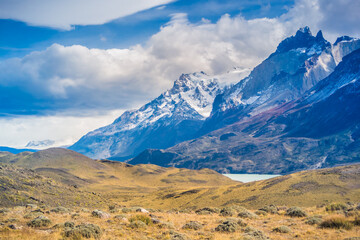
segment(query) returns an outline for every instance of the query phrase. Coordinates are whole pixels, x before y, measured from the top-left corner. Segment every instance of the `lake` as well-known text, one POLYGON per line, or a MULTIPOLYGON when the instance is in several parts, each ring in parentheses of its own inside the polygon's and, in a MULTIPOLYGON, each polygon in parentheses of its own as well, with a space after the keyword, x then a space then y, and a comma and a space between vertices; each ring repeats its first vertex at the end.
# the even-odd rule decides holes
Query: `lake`
POLYGON ((232 179, 232 180, 244 182, 250 182, 255 181, 268 179, 280 176, 282 175, 277 175, 259 174, 223 174, 223 175, 232 179))

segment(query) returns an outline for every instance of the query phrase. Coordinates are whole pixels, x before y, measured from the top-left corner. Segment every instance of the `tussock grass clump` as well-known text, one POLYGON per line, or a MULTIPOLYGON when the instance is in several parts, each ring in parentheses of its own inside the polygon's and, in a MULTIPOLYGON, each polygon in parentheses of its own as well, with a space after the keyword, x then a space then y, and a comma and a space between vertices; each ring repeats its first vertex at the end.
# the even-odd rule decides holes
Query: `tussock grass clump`
POLYGON ((23 217, 23 218, 28 219, 33 219, 40 216, 43 216, 43 213, 39 212, 30 212, 32 213, 25 214, 23 217))
POLYGON ((131 208, 127 208, 125 207, 120 210, 124 213, 128 213, 135 212, 136 209, 131 208))
POLYGON ((190 239, 187 235, 173 231, 172 229, 170 232, 169 230, 169 234, 171 238, 171 240, 188 240, 190 239))
POLYGON ((195 211, 196 214, 203 215, 210 215, 215 213, 219 213, 220 212, 219 209, 215 208, 214 208, 204 207, 206 208, 199 209, 195 211))
POLYGON ((215 231, 222 232, 233 232, 237 231, 239 227, 244 227, 248 225, 241 219, 233 218, 228 218, 220 224, 215 228, 215 231))
POLYGON ((152 221, 150 217, 145 215, 134 215, 136 216, 132 216, 129 220, 131 222, 132 222, 140 221, 147 225, 151 225, 152 221))
POLYGON ((245 234, 243 235, 245 239, 249 239, 264 240, 268 239, 268 238, 264 233, 264 232, 253 227, 248 227, 244 229, 245 234))
POLYGON ((173 229, 175 228, 173 224, 174 223, 168 222, 166 222, 160 221, 157 225, 158 228, 163 229, 173 229))
POLYGON ((337 211, 346 211, 348 209, 347 205, 346 205, 342 203, 333 203, 327 206, 326 207, 326 211, 332 211, 330 212, 337 211))
POLYGON ((59 207, 54 208, 50 210, 50 212, 62 214, 69 213, 70 211, 70 209, 63 207, 59 206, 59 207))
POLYGON ((31 227, 35 228, 46 227, 50 226, 51 222, 51 220, 44 216, 40 216, 27 223, 28 226, 31 227))
POLYGON ((305 224, 312 225, 316 225, 321 223, 322 222, 322 218, 318 216, 311 216, 313 217, 309 217, 305 220, 305 224))
POLYGON ((183 229, 198 230, 202 228, 203 227, 202 224, 196 221, 191 221, 187 223, 181 228, 183 229))
POLYGON ((0 209, 0 214, 5 215, 9 212, 10 212, 10 210, 6 208, 2 208, 4 209, 0 209))
POLYGON ((278 214, 278 208, 274 205, 268 205, 270 206, 265 206, 257 210, 262 211, 263 211, 267 213, 274 214, 278 214))
POLYGON ((102 233, 100 227, 94 224, 81 224, 79 225, 75 226, 77 227, 66 228, 64 232, 64 236, 67 237, 74 239, 89 238, 93 238, 98 239, 101 237, 102 233))
POLYGON ((224 207, 226 208, 222 208, 220 211, 220 215, 222 216, 226 216, 230 217, 234 215, 235 215, 235 210, 233 208, 229 207, 224 207))
POLYGON ((239 227, 237 223, 233 221, 225 221, 219 225, 215 228, 215 231, 222 232, 233 232, 237 231, 238 227, 239 227))
POLYGON ((360 216, 356 216, 354 222, 352 223, 356 226, 360 226, 360 216))
POLYGON ((101 218, 110 218, 110 214, 99 210, 94 210, 91 215, 94 217, 101 218))
POLYGON ((261 210, 257 210, 256 212, 255 210, 255 214, 261 216, 259 215, 263 216, 266 216, 268 213, 265 211, 261 210))
POLYGON ((127 221, 127 215, 124 214, 120 214, 113 217, 118 220, 125 220, 126 219, 127 221))
POLYGON ((147 225, 143 222, 139 220, 135 220, 137 221, 133 221, 128 225, 132 228, 146 228, 147 225))
POLYGON ((319 226, 322 228, 326 228, 341 229, 350 230, 352 229, 354 225, 343 216, 339 215, 334 215, 336 216, 332 216, 324 220, 319 226))
POLYGON ((292 207, 288 209, 287 208, 286 214, 287 216, 294 217, 306 217, 307 215, 307 213, 302 209, 298 207, 292 207))
POLYGON ((289 227, 285 226, 281 226, 273 228, 274 233, 275 232, 282 233, 287 233, 291 232, 291 229, 289 227))
POLYGON ((253 219, 259 217, 254 213, 253 213, 246 209, 244 209, 240 211, 239 210, 238 217, 245 218, 253 219))

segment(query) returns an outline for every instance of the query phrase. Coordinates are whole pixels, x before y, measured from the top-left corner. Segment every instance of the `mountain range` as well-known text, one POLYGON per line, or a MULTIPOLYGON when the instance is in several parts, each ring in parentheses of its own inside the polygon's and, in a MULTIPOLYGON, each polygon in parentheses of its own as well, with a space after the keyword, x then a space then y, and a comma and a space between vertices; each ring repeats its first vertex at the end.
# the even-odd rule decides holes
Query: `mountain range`
POLYGON ((247 77, 241 79, 239 75, 224 74, 220 77, 238 79, 237 83, 226 87, 220 86, 218 78, 201 73, 185 74, 175 81, 173 88, 167 91, 154 100, 137 110, 126 112, 112 124, 89 133, 69 148, 91 157, 125 160, 132 164, 151 163, 163 166, 172 166, 196 169, 209 168, 222 172, 241 173, 288 173, 296 171, 359 162, 360 110, 359 102, 360 54, 360 40, 345 36, 338 38, 333 45, 325 40, 320 30, 314 37, 309 28, 305 27, 298 30, 295 35, 283 40, 269 57, 251 71, 247 77))

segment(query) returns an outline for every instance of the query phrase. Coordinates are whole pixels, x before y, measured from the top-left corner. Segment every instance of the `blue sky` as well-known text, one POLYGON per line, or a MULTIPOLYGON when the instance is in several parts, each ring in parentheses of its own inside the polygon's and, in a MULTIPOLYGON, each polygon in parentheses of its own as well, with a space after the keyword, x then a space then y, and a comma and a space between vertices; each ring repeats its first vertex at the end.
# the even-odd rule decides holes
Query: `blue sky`
POLYGON ((314 34, 321 29, 326 39, 333 43, 338 36, 347 35, 359 38, 360 30, 360 1, 346 0, 333 1, 321 0, 177 0, 134 0, 130 2, 125 0, 103 0, 100 5, 98 0, 34 0, 30 1, 18 0, 0 0, 0 145, 16 147, 24 147, 29 141, 54 140, 57 146, 71 144, 88 131, 110 123, 125 110, 136 108, 151 100, 170 87, 175 79, 182 73, 204 71, 210 74, 222 74, 235 67, 247 69, 253 68, 273 52, 281 40, 294 34, 300 27, 309 26, 314 34))
POLYGON ((46 26, 31 26, 24 22, 11 19, 0 19, 0 59, 12 57, 21 57, 33 51, 44 49, 54 43, 58 43, 64 45, 72 45, 77 44, 93 48, 99 48, 103 49, 112 48, 125 48, 137 44, 141 44, 154 34, 159 31, 160 27, 165 24, 170 20, 172 14, 180 13, 187 13, 189 21, 195 23, 200 21, 203 17, 215 23, 223 14, 229 14, 233 16, 240 14, 248 19, 263 17, 276 17, 286 12, 286 9, 292 6, 294 2, 293 0, 277 0, 273 1, 267 0, 250 1, 216 0, 207 1, 201 0, 181 0, 147 9, 127 16, 116 19, 104 24, 98 25, 75 25, 72 30, 56 29, 46 26))

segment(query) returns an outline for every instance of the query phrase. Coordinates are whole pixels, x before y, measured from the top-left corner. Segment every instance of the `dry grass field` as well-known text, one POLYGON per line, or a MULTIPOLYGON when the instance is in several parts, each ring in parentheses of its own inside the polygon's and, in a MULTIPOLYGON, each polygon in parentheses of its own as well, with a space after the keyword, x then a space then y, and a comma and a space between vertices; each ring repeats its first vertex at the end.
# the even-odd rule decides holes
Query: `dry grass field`
POLYGON ((124 163, 108 161, 95 161, 75 152, 63 149, 50 149, 36 153, 24 153, 16 155, 5 153, 0 153, 0 239, 179 239, 327 239, 359 239, 360 233, 360 164, 300 172, 267 180, 245 183, 235 182, 210 169, 194 170, 161 167, 154 165, 131 165, 124 163))

